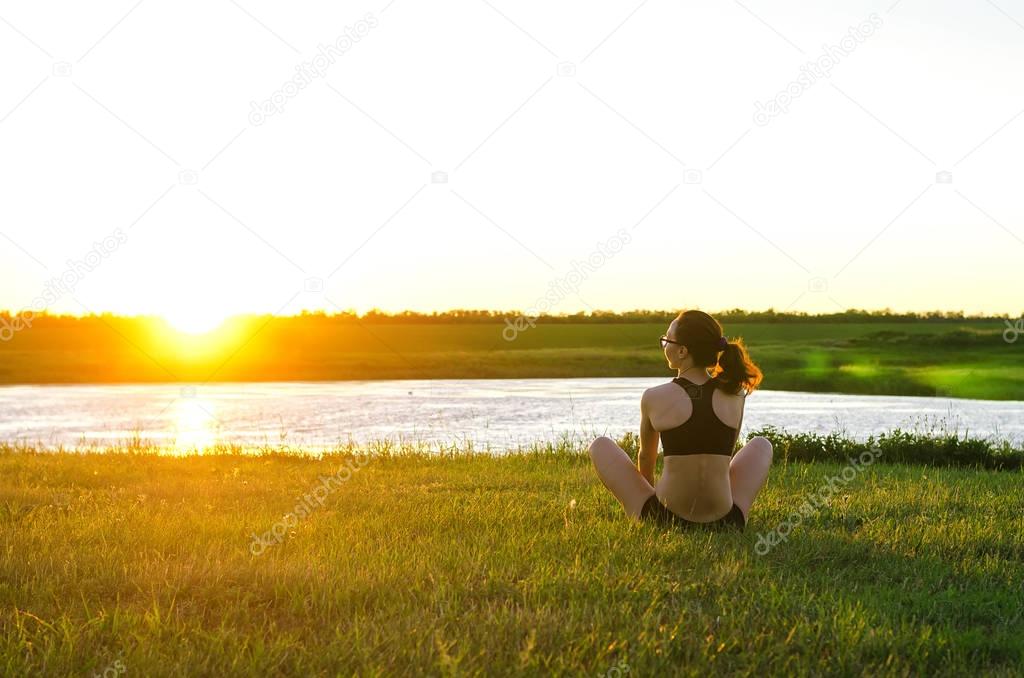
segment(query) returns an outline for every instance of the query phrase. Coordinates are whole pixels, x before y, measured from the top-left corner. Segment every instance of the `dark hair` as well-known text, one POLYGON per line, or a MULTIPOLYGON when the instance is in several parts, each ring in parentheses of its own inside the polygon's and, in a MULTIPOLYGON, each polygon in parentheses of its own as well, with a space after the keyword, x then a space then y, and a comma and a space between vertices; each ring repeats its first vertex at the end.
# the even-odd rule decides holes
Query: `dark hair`
POLYGON ((696 367, 713 367, 712 376, 726 392, 737 394, 744 388, 748 394, 757 388, 763 377, 761 370, 752 362, 741 338, 736 338, 726 344, 724 350, 719 347, 725 334, 719 322, 706 313, 698 310, 685 310, 677 316, 676 340, 692 353, 696 367))

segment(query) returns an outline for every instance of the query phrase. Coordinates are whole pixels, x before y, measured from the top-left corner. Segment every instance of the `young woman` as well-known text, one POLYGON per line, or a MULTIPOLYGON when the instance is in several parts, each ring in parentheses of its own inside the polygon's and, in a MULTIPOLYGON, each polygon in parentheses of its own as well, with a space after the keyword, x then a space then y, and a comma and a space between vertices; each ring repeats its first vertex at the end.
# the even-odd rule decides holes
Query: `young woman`
POLYGON ((601 481, 615 495, 631 518, 649 519, 682 527, 705 525, 745 527, 754 500, 766 481, 772 458, 772 445, 765 437, 754 437, 733 455, 742 420, 745 397, 758 387, 763 375, 750 359, 741 341, 727 341, 719 323, 706 313, 688 309, 673 320, 661 342, 669 367, 678 371, 677 379, 644 392, 641 402, 640 447, 637 464, 610 438, 600 437, 590 446, 590 456, 601 481), (663 472, 655 485, 654 477, 660 439, 664 449, 663 472))

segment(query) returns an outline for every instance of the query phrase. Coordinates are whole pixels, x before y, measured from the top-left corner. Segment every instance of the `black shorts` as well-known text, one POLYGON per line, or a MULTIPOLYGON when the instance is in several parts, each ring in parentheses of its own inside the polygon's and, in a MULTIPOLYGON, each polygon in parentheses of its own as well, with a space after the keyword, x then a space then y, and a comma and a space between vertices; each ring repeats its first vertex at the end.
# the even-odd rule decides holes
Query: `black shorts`
POLYGON ((735 528, 741 531, 745 528, 746 521, 741 510, 734 504, 730 512, 718 520, 706 523, 690 521, 673 513, 658 499, 657 495, 652 495, 643 506, 640 516, 641 520, 649 520, 665 526, 684 528, 704 527, 709 528, 735 528))

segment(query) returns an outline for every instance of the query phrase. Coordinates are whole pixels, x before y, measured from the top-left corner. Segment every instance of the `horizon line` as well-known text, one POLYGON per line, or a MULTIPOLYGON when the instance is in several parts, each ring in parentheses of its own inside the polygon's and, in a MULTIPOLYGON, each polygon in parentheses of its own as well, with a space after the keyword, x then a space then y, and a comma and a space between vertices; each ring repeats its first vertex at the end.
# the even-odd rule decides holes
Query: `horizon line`
MULTIPOLYGON (((587 311, 565 312, 555 314, 546 312, 527 317, 522 309, 451 308, 426 311, 408 309, 391 311, 375 307, 361 312, 353 308, 331 311, 324 309, 304 309, 298 312, 285 314, 265 311, 240 311, 223 315, 223 322, 238 318, 256 317, 295 318, 315 316, 331 318, 338 317, 385 317, 390 318, 413 317, 457 317, 461 315, 489 316, 495 319, 525 317, 559 319, 571 318, 624 317, 641 315, 656 316, 673 316, 692 307, 678 310, 637 308, 619 311, 607 309, 592 309, 587 311)), ((898 311, 887 307, 872 309, 851 308, 840 311, 818 312, 791 310, 778 310, 773 307, 758 310, 735 307, 706 312, 712 316, 772 315, 780 317, 791 316, 814 318, 854 315, 877 317, 906 317, 926 319, 946 318, 951 319, 1000 319, 1024 316, 1024 308, 1017 316, 1010 313, 989 313, 977 312, 969 314, 962 309, 949 310, 935 309, 898 311)), ((166 319, 162 313, 124 313, 112 311, 81 313, 51 313, 45 310, 39 313, 29 310, 0 309, 0 317, 12 318, 29 314, 32 319, 84 319, 102 317, 114 317, 124 319, 166 319)))

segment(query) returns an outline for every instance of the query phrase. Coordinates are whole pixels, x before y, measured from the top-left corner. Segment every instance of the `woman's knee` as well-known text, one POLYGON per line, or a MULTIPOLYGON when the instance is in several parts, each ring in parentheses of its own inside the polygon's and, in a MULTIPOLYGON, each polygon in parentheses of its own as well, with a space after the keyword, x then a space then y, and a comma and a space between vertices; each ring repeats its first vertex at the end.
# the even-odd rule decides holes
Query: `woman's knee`
POLYGON ((750 451, 750 454, 754 455, 771 463, 772 453, 772 447, 771 440, 762 435, 756 435, 747 441, 744 447, 750 451))
POLYGON ((731 471, 735 471, 738 468, 752 465, 759 466, 770 466, 772 461, 773 453, 773 447, 771 442, 766 438, 762 436, 756 436, 747 440, 740 452, 734 457, 730 467, 731 471))
POLYGON ((594 440, 589 449, 589 455, 593 465, 599 474, 612 473, 615 468, 621 463, 620 457, 625 456, 615 441, 610 438, 605 436, 601 436, 594 440))
POLYGON ((773 446, 770 440, 769 440, 763 436, 756 436, 749 441, 756 445, 757 454, 769 464, 770 464, 773 458, 773 446))
POLYGON ((611 449, 615 446, 615 442, 607 436, 600 436, 594 440, 589 449, 589 453, 592 459, 599 455, 604 451, 611 449))

